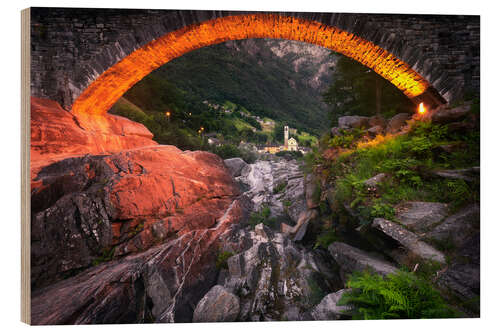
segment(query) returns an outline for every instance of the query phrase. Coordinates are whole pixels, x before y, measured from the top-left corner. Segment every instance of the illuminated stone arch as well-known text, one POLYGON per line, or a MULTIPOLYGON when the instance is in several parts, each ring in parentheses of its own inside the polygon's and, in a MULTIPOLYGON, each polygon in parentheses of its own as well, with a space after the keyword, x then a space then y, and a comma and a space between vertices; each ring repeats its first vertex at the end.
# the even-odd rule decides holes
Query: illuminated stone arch
POLYGON ((430 83, 407 64, 388 51, 372 43, 344 30, 330 26, 326 26, 314 21, 272 14, 249 14, 223 17, 188 26, 164 35, 157 39, 134 51, 100 75, 75 101, 71 110, 78 114, 103 114, 128 90, 136 83, 151 72, 164 64, 193 50, 226 41, 253 38, 270 38, 294 40, 318 45, 340 53, 355 60, 372 69, 393 84, 411 99, 436 104, 443 99, 436 93, 429 99, 430 83))
MULTIPOLYGON (((370 68, 392 83, 416 103, 423 101, 431 107, 446 103, 463 90, 464 82, 456 72, 444 70, 437 59, 443 59, 446 63, 456 61, 447 54, 458 54, 465 47, 469 49, 478 44, 473 36, 480 23, 475 17, 463 18, 440 16, 424 16, 314 13, 227 12, 217 11, 194 11, 66 9, 34 9, 32 33, 32 88, 32 95, 54 99, 75 113, 96 115, 105 113, 128 89, 152 71, 171 60, 195 49, 231 40, 254 38, 273 38, 295 40, 318 45, 334 50, 356 60, 370 68), (453 24, 462 37, 459 44, 455 39, 440 40, 434 32, 451 30, 453 24), (422 51, 431 49, 437 42, 445 53, 422 51), (73 45, 78 44, 75 48, 67 47, 68 41, 73 45), (426 28, 424 39, 421 33, 426 28), (52 37, 43 39, 44 34, 52 37)), ((474 62, 466 57, 459 57, 461 62, 474 62)), ((452 63, 456 67, 462 63, 452 63)))

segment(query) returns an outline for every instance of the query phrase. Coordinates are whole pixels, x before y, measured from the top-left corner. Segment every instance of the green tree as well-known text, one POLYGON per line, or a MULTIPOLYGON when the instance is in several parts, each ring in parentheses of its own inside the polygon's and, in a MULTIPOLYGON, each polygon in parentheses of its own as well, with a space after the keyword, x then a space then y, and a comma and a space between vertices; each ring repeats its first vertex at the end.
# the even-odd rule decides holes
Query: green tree
POLYGON ((333 55, 339 58, 333 70, 332 82, 329 88, 323 93, 323 99, 331 108, 330 117, 334 122, 339 116, 346 115, 363 115, 368 116, 376 114, 382 114, 386 116, 390 116, 399 112, 405 112, 409 111, 414 107, 411 101, 397 88, 372 70, 366 67, 354 60, 339 54, 333 55))

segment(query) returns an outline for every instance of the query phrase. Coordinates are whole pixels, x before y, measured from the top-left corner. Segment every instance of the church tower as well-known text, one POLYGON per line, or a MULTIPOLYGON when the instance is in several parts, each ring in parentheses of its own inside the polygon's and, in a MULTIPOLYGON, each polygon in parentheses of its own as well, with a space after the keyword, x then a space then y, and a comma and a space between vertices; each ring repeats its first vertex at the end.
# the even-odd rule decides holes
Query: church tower
POLYGON ((285 125, 284 128, 284 144, 285 150, 288 150, 289 131, 289 127, 285 125))

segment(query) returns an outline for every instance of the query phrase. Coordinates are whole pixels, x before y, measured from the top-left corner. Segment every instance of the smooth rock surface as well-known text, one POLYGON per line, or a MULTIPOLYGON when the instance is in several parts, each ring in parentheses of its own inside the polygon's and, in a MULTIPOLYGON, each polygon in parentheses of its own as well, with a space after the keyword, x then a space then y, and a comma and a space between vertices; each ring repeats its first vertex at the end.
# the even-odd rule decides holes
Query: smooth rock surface
POLYGON ((426 260, 432 260, 442 264, 447 263, 444 254, 434 248, 430 245, 420 240, 418 236, 401 226, 391 221, 381 218, 377 218, 373 220, 372 226, 398 242, 409 252, 413 255, 426 260))
POLYGON ((212 228, 234 202, 241 192, 218 156, 205 152, 183 152, 174 146, 157 146, 134 149, 106 156, 89 155, 82 157, 68 158, 43 168, 37 174, 32 185, 31 202, 32 211, 31 230, 32 269, 31 282, 34 287, 46 285, 88 267, 99 258, 125 255, 142 251, 169 238, 178 237, 193 230, 212 228))
POLYGON ((240 306, 239 305, 239 298, 235 295, 229 292, 223 287, 219 285, 215 285, 198 303, 193 314, 193 322, 228 322, 235 321, 239 313, 240 306))
POLYGON ((223 280, 218 282, 230 292, 240 297, 240 313, 237 320, 241 321, 300 320, 308 319, 307 315, 312 307, 321 301, 320 295, 325 295, 340 289, 342 285, 338 275, 338 269, 331 261, 330 257, 322 251, 309 250, 292 241, 282 233, 276 233, 262 224, 256 226, 254 230, 245 229, 232 236, 225 244, 225 249, 237 254, 228 259, 228 273, 223 280))
POLYGON ((476 203, 465 207, 456 213, 446 218, 444 221, 429 232, 425 234, 426 238, 443 242, 444 241, 449 241, 456 247, 462 247, 471 234, 479 231, 480 223, 480 206, 476 203))
POLYGON ((237 200, 210 226, 194 228, 171 240, 166 241, 143 252, 133 254, 92 267, 78 274, 43 288, 32 290, 32 324, 37 325, 60 324, 89 324, 163 322, 192 322, 193 307, 217 281, 217 271, 215 264, 217 254, 227 241, 233 227, 241 220, 242 207, 237 200))
POLYGON ((384 128, 381 126, 377 126, 379 125, 371 127, 366 131, 370 134, 374 136, 379 135, 377 134, 382 134, 384 132, 384 128))
POLYGON ((470 105, 466 104, 455 108, 449 109, 442 108, 433 113, 431 117, 432 122, 438 124, 446 124, 462 120, 467 116, 470 111, 470 105))
POLYGON ((451 170, 438 170, 433 172, 434 175, 445 178, 452 179, 459 179, 463 180, 467 182, 479 181, 479 179, 480 167, 473 167, 471 168, 451 170))
POLYGON ((387 133, 394 134, 400 131, 406 124, 407 120, 411 119, 411 115, 407 113, 399 113, 391 118, 388 122, 387 124, 386 131, 387 133))
POLYGON ((369 118, 369 126, 372 127, 381 126, 379 127, 385 128, 385 127, 387 123, 386 119, 381 116, 378 116, 376 115, 369 118))
POLYGON ((243 159, 239 158, 229 158, 231 159, 226 159, 225 158, 224 163, 229 170, 231 174, 232 177, 239 177, 243 168, 247 166, 247 164, 243 159))
POLYGON ((118 152, 122 150, 147 146, 158 145, 152 140, 153 134, 143 125, 122 117, 110 114, 92 117, 76 115, 65 110, 55 101, 35 97, 31 97, 31 145, 30 154, 32 170, 38 170, 42 167, 64 158, 86 154, 106 154, 118 152))
POLYGON ((338 124, 341 129, 362 128, 366 128, 369 126, 369 122, 370 118, 369 117, 359 116, 344 116, 338 118, 338 124))
POLYGON ((366 186, 370 189, 376 189, 378 184, 385 180, 387 176, 385 173, 380 173, 371 178, 370 178, 364 182, 365 186, 366 186))
POLYGON ((385 275, 396 272, 397 268, 390 263, 373 256, 362 250, 341 242, 333 242, 328 248, 329 253, 330 253, 340 267, 341 276, 344 282, 347 281, 347 276, 356 271, 370 270, 378 274, 385 275))
POLYGON ((350 317, 350 311, 352 310, 350 306, 342 305, 337 304, 340 300, 345 292, 351 291, 349 289, 342 289, 334 293, 331 293, 324 297, 320 303, 314 307, 311 313, 312 317, 316 320, 333 320, 346 319, 350 317))
POLYGON ((480 234, 476 233, 467 239, 459 249, 456 254, 457 259, 453 261, 449 267, 444 272, 438 276, 437 284, 449 290, 456 296, 463 301, 468 303, 469 307, 475 308, 475 312, 479 314, 480 278, 480 234))
MULTIPOLYGON (((250 164, 242 169, 241 175, 235 179, 244 184, 248 189, 244 193, 253 203, 255 211, 260 211, 263 206, 268 206, 271 211, 271 217, 288 217, 297 224, 302 213, 307 210, 305 193, 304 176, 298 164, 295 160, 286 161, 285 159, 279 159, 276 161, 266 161, 258 160, 255 164, 250 164)), ((287 218, 280 218, 279 222, 285 222, 287 218)))
POLYGON ((417 232, 421 232, 426 230, 433 225, 443 220, 448 214, 448 205, 444 203, 434 202, 423 202, 412 201, 408 202, 403 202, 395 207, 396 214, 395 219, 402 224, 417 232))

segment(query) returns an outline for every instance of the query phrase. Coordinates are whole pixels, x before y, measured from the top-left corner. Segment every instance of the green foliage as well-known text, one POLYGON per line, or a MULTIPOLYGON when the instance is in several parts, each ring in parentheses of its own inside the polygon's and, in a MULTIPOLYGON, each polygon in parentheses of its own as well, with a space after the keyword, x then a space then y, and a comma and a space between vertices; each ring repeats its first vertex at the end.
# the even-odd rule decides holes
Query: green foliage
POLYGON ((102 250, 102 252, 101 256, 93 260, 92 265, 95 266, 108 261, 111 261, 114 255, 115 247, 110 247, 112 248, 107 248, 102 250))
POLYGON ((265 205, 264 204, 259 212, 253 212, 250 216, 249 220, 249 224, 254 227, 257 225, 261 223, 267 226, 272 228, 276 228, 277 226, 277 219, 271 217, 271 211, 269 206, 265 205))
POLYGON ((237 147, 236 145, 230 144, 224 144, 219 146, 212 146, 208 147, 208 150, 218 155, 223 159, 233 158, 236 157, 240 157, 247 163, 254 163, 257 157, 256 154, 246 149, 237 147))
POLYGON ((371 207, 370 215, 374 218, 378 217, 383 218, 390 220, 394 218, 395 213, 394 209, 391 205, 378 201, 371 207))
POLYGON ((367 272, 361 273, 355 273, 350 277, 347 286, 353 290, 344 294, 339 303, 342 305, 350 305, 354 307, 354 312, 353 319, 407 319, 430 318, 449 318, 456 317, 457 313, 445 303, 438 291, 433 288, 433 286, 424 279, 418 277, 412 273, 400 271, 398 273, 389 275, 385 278, 381 276, 367 272))
POLYGON ((211 102, 223 105, 227 101, 244 108, 261 117, 268 117, 275 120, 284 121, 291 127, 301 129, 313 134, 326 129, 328 124, 327 117, 327 111, 321 100, 320 92, 304 83, 304 73, 298 73, 287 59, 275 56, 269 51, 269 47, 264 40, 254 40, 254 52, 246 52, 245 42, 233 41, 243 51, 236 51, 234 47, 229 47, 223 43, 202 48, 195 50, 169 62, 154 72, 155 76, 166 78, 195 99, 199 101, 207 100, 211 102), (290 86, 290 81, 295 82, 295 89, 290 86))
POLYGON ((298 159, 304 156, 302 152, 300 151, 280 151, 275 154, 276 156, 283 157, 287 160, 298 159))
POLYGON ((363 136, 364 132, 362 129, 354 128, 355 129, 347 130, 341 129, 340 132, 341 135, 334 136, 333 138, 329 140, 328 145, 331 148, 353 148, 357 140, 358 140, 363 136))
POLYGON ((284 192, 287 186, 287 182, 285 181, 277 184, 273 189, 273 194, 276 194, 284 192))
POLYGON ((314 277, 316 275, 312 274, 314 275, 308 277, 307 280, 310 291, 308 302, 311 307, 320 303, 322 299, 326 296, 326 292, 322 289, 314 277))
POLYGON ((332 82, 329 88, 323 95, 323 100, 331 106, 331 119, 334 124, 337 118, 342 115, 363 115, 370 116, 375 114, 377 109, 377 89, 379 89, 380 95, 379 105, 382 113, 388 117, 400 112, 406 112, 414 107, 410 101, 396 87, 373 71, 352 59, 338 54, 333 55, 338 58, 332 77, 332 82))
POLYGON ((471 188, 464 180, 460 179, 454 180, 446 180, 445 182, 446 188, 443 192, 446 197, 446 200, 451 202, 456 207, 460 206, 474 196, 477 201, 478 194, 473 192, 471 188))
POLYGON ((228 269, 228 265, 227 261, 230 257, 234 255, 235 254, 229 251, 224 251, 219 253, 216 259, 216 265, 217 269, 228 269))
MULTIPOLYGON (((374 145, 360 145, 349 152, 340 155, 333 161, 328 161, 318 158, 318 154, 308 157, 311 165, 319 164, 320 168, 327 169, 330 181, 334 183, 335 193, 335 199, 340 203, 339 208, 345 203, 361 212, 366 219, 379 216, 389 218, 393 215, 390 206, 406 200, 442 201, 449 203, 456 208, 466 203, 479 200, 479 185, 461 180, 451 180, 429 176, 432 170, 451 168, 461 168, 479 165, 479 140, 477 131, 473 131, 459 135, 449 133, 446 126, 436 125, 426 122, 414 122, 408 134, 387 138, 374 145), (379 173, 384 173, 388 175, 377 187, 376 191, 368 192, 364 182, 379 173), (459 144, 461 148, 454 153, 443 153, 439 146, 450 143, 459 144)), ((354 148, 355 143, 349 145, 354 148)))
POLYGON ((321 247, 325 249, 327 249, 329 245, 337 240, 337 236, 335 232, 335 230, 331 229, 324 232, 317 236, 316 241, 314 247, 314 249, 321 247))

